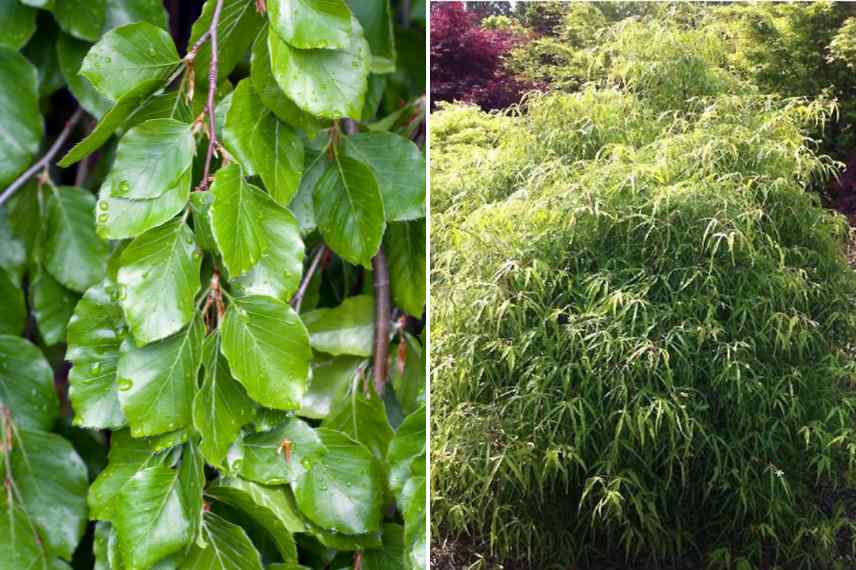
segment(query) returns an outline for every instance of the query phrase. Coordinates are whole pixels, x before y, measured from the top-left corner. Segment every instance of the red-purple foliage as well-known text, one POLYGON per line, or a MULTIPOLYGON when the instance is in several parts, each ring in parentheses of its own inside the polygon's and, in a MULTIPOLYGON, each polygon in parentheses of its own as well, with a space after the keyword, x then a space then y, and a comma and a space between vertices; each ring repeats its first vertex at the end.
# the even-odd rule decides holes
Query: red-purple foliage
POLYGON ((527 38, 505 30, 486 30, 479 27, 476 15, 466 11, 460 2, 436 2, 431 5, 430 51, 431 55, 431 89, 432 105, 438 101, 462 101, 474 103, 486 110, 502 109, 520 101, 523 94, 535 86, 519 80, 504 68, 502 58, 508 51, 527 38))

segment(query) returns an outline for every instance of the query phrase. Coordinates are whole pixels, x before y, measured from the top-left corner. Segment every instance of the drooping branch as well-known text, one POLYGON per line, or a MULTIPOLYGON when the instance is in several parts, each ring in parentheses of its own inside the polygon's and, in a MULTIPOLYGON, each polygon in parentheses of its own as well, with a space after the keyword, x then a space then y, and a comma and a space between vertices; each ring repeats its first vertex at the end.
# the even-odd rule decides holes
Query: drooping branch
POLYGON ((327 247, 322 244, 318 249, 306 273, 305 273, 298 289, 291 301, 292 308, 299 313, 301 304, 309 284, 321 263, 324 256, 327 251, 327 247))
POLYGON ((388 361, 390 320, 391 308, 389 274, 386 259, 382 248, 380 248, 372 261, 375 295, 375 328, 373 375, 375 391, 382 397, 388 370, 388 361))
MULTIPOLYGON (((208 77, 209 82, 206 107, 209 123, 209 141, 202 179, 197 189, 203 191, 208 189, 209 183, 211 162, 218 143, 216 135, 215 100, 217 83, 218 51, 218 38, 217 29, 224 0, 217 0, 208 32, 201 37, 197 44, 202 41, 207 33, 209 37, 211 52, 208 77)), ((198 49, 196 44, 191 50, 198 49)))
POLYGON ((45 155, 22 174, 6 188, 0 196, 0 207, 34 175, 44 169, 53 159, 62 147, 71 132, 83 115, 83 110, 79 107, 66 122, 62 130, 54 142, 45 155))

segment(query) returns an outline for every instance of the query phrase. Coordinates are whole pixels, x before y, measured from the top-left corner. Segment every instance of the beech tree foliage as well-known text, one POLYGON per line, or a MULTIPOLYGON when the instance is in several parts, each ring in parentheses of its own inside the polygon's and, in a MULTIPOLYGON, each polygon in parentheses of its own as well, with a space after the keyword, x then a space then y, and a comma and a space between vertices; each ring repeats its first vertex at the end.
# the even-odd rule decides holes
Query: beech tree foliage
POLYGON ((167 9, 157 0, 0 0, 0 337, 0 474, 4 481, 0 518, 0 568, 293 570, 299 568, 417 569, 426 567, 424 362, 421 337, 425 299, 424 4, 378 0, 209 0, 167 9))

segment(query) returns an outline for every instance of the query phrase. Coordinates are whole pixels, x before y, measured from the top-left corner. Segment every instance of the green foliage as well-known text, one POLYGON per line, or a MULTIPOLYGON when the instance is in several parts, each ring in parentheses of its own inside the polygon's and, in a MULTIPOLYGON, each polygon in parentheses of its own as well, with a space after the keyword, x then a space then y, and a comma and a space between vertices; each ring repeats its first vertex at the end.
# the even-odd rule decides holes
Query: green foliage
POLYGON ((432 521, 439 536, 477 536, 499 558, 528 559, 535 567, 583 565, 606 560, 628 566, 687 564, 693 567, 824 567, 853 546, 835 541, 856 528, 840 489, 852 480, 856 466, 856 399, 851 388, 856 279, 844 255, 845 222, 804 189, 836 171, 833 161, 818 153, 808 134, 828 120, 835 107, 825 100, 784 99, 764 95, 720 67, 722 54, 703 33, 665 27, 646 29, 632 21, 610 30, 605 74, 619 80, 617 88, 588 87, 574 93, 531 96, 516 114, 484 114, 470 107, 446 106, 432 117, 432 208, 432 488, 432 521), (701 47, 676 59, 681 41, 701 47))
POLYGON ((296 0, 207 0, 192 27, 182 2, 169 17, 160 0, 38 1, 0 0, 0 163, 0 461, 6 491, 0 501, 0 567, 90 570, 322 568, 426 568, 425 473, 425 366, 419 334, 425 305, 425 157, 417 142, 424 131, 424 22, 403 3, 296 0), (407 494, 390 477, 395 459, 387 451, 421 421, 422 447, 414 451, 407 494), (173 38, 191 36, 186 50, 173 38), (187 28, 168 31, 168 21, 187 28))

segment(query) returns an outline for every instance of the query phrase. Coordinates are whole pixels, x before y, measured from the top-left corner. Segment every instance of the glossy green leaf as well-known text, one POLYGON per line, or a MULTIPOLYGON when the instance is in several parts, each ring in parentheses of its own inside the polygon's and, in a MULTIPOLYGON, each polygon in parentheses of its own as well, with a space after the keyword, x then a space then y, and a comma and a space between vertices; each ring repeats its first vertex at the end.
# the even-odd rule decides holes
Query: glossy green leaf
POLYGON ((425 217, 426 189, 426 168, 424 156, 417 146, 410 140, 390 132, 366 132, 345 137, 342 144, 343 154, 368 166, 374 175, 382 194, 387 220, 392 221, 412 220, 425 217))
POLYGON ((59 25, 66 33, 83 40, 94 41, 98 40, 105 21, 107 0, 61 0, 55 3, 53 10, 54 17, 59 25))
POLYGON ((107 0, 107 6, 105 22, 103 32, 107 32, 117 27, 137 22, 145 21, 164 29, 168 29, 168 15, 162 0, 107 0))
POLYGON ((187 558, 180 567, 183 570, 263 570, 260 555, 242 527, 227 521, 214 513, 206 512, 203 520, 202 531, 205 547, 194 544, 187 558))
POLYGON ((83 60, 91 46, 88 42, 82 41, 64 33, 59 36, 56 47, 57 54, 60 70, 71 92, 81 107, 94 116, 100 118, 112 107, 111 101, 98 92, 86 78, 78 74, 83 60))
POLYGON ((16 336, 0 335, 0 405, 11 409, 13 420, 19 428, 46 430, 50 429, 58 412, 58 402, 53 383, 53 374, 49 364, 37 347, 26 340, 16 336))
POLYGON ((315 231, 317 224, 315 217, 313 202, 314 189, 319 179, 330 166, 331 162, 326 157, 325 153, 321 153, 309 148, 305 148, 305 170, 297 192, 289 207, 297 219, 300 227, 301 234, 305 236, 315 231))
POLYGON ((74 424, 86 427, 103 429, 108 428, 114 429, 127 424, 119 404, 116 377, 120 346, 125 330, 124 320, 118 300, 117 288, 111 281, 107 280, 88 289, 77 305, 68 324, 66 359, 72 362, 72 368, 69 374, 69 394, 75 413, 74 424))
POLYGON ((193 425, 201 435, 200 450, 208 462, 216 466, 222 466, 230 445, 236 440, 242 427, 254 419, 257 405, 247 396, 245 389, 232 376, 226 360, 220 353, 220 334, 212 334, 205 340, 204 351, 204 377, 202 386, 194 397, 192 412, 193 425))
POLYGON ((387 450, 394 433, 389 423, 383 400, 374 394, 370 399, 361 393, 355 393, 348 399, 340 401, 338 408, 322 423, 322 427, 342 432, 366 446, 378 460, 385 461, 387 450))
MULTIPOLYGON (((224 0, 218 25, 218 77, 227 77, 239 62, 256 38, 264 22, 264 18, 257 13, 255 0, 224 0)), ((216 0, 207 0, 199 17, 193 24, 189 45, 193 45, 210 27, 216 0)), ((206 70, 210 67, 211 44, 207 41, 200 49, 194 61, 195 70, 206 70)), ((208 89, 204 82, 199 82, 201 89, 208 89)), ((197 72, 200 77, 206 77, 204 73, 197 72)))
POLYGON ((363 534, 379 530, 382 516, 383 477, 380 465, 367 448, 341 432, 323 428, 313 429, 299 419, 292 419, 274 430, 249 436, 240 444, 240 472, 242 476, 263 483, 273 484, 289 482, 292 486, 298 507, 313 523, 327 530, 349 534, 363 534), (291 451, 286 451, 283 445, 286 441, 291 451))
POLYGON ((191 529, 191 536, 195 539, 198 535, 202 522, 202 518, 205 507, 205 502, 203 496, 204 489, 206 485, 206 478, 204 470, 205 461, 192 437, 184 446, 179 471, 179 487, 183 503, 191 529))
POLYGON ((115 105, 101 119, 93 130, 82 140, 69 150, 57 164, 61 167, 68 167, 79 161, 101 147, 123 123, 151 94, 161 84, 160 80, 150 80, 142 83, 131 91, 119 98, 115 105))
POLYGON ((0 0, 0 45, 16 50, 22 48, 29 40, 36 28, 36 12, 33 8, 26 6, 15 0, 0 0))
POLYGON ((367 549, 363 553, 361 570, 404 570, 408 567, 405 565, 404 542, 404 530, 402 526, 396 524, 388 523, 383 525, 383 548, 367 549))
POLYGON ((424 456, 426 452, 426 439, 425 408, 422 407, 406 417, 400 426, 389 446, 387 457, 387 462, 390 468, 389 483, 392 491, 400 501, 402 492, 407 481, 411 476, 411 466, 420 456, 424 456))
POLYGON ((311 379, 307 390, 304 395, 298 415, 309 418, 322 419, 328 416, 335 403, 343 401, 349 389, 354 383, 361 368, 366 362, 364 358, 349 356, 334 356, 317 355, 313 362, 311 379))
POLYGON ((127 570, 148 570, 159 560, 185 547, 192 540, 191 527, 178 485, 178 473, 164 466, 153 466, 142 470, 133 475, 121 489, 113 521, 116 527, 122 558, 127 570))
POLYGON ((6 270, 0 268, 0 297, 5 301, 0 307, 0 335, 11 335, 16 336, 21 334, 24 329, 26 321, 27 310, 23 293, 6 270))
POLYGON ((395 72, 396 55, 392 19, 392 12, 389 0, 352 0, 351 4, 354 14, 362 26, 372 54, 371 71, 379 74, 395 72))
POLYGON ((257 262, 268 245, 261 223, 264 214, 260 197, 262 191, 244 180, 240 168, 237 164, 232 164, 218 170, 210 190, 215 198, 209 212, 212 230, 224 263, 231 276, 237 276, 246 272, 257 262))
POLYGON ((262 211, 261 228, 268 247, 259 260, 251 269, 242 275, 233 279, 232 284, 236 292, 242 295, 265 295, 284 301, 288 301, 299 286, 303 272, 304 246, 300 233, 298 222, 288 210, 277 204, 269 197, 263 193, 255 192, 253 196, 262 211))
POLYGON ((264 105, 274 113, 281 121, 298 128, 302 128, 310 138, 314 138, 315 134, 322 126, 321 122, 312 115, 297 107, 295 103, 288 98, 276 82, 272 72, 267 36, 269 32, 266 28, 258 37, 253 45, 250 72, 250 76, 253 87, 264 105))
POLYGON ((182 220, 178 219, 151 230, 137 238, 123 251, 117 280, 121 288, 121 303, 124 315, 136 342, 141 345, 165 338, 179 331, 190 322, 194 311, 194 298, 200 287, 201 256, 197 253, 193 233, 182 220))
POLYGON ((191 407, 196 390, 197 373, 201 364, 203 338, 205 333, 204 326, 200 319, 194 319, 188 329, 166 339, 148 344, 140 349, 127 339, 123 343, 117 371, 120 406, 127 419, 134 437, 149 436, 173 431, 192 424, 191 407))
POLYGON ((356 20, 352 20, 352 31, 350 40, 343 50, 311 49, 304 50, 290 46, 275 33, 268 33, 268 46, 270 51, 272 72, 276 81, 289 99, 306 112, 322 117, 334 119, 345 117, 360 119, 368 86, 369 61, 370 57, 368 44, 363 35, 362 28, 356 20))
POLYGON ((192 114, 194 110, 192 104, 195 102, 188 102, 184 93, 180 90, 176 89, 153 94, 142 103, 122 125, 122 130, 125 132, 147 121, 155 119, 172 119, 189 124, 193 122, 194 118, 192 114))
POLYGON ((271 111, 267 110, 254 90, 249 79, 241 81, 233 94, 224 130, 225 143, 235 156, 248 170, 248 174, 259 174, 271 196, 277 203, 286 206, 296 192, 302 175, 304 154, 303 145, 296 132, 289 126, 279 121, 271 111))
POLYGON ((52 192, 48 200, 47 211, 47 231, 43 247, 43 253, 46 270, 60 283, 71 290, 82 293, 90 286, 100 281, 105 276, 109 247, 107 243, 97 236, 93 222, 95 215, 95 197, 89 192, 83 189, 72 187, 59 187, 52 192))
POLYGON ((407 313, 418 318, 423 315, 426 299, 426 244, 425 225, 424 221, 389 223, 384 241, 384 247, 390 275, 390 284, 393 303, 407 313))
POLYGON ((90 487, 87 499, 91 519, 106 520, 112 520, 117 507, 117 498, 120 491, 127 482, 139 471, 150 465, 156 464, 152 445, 150 440, 133 438, 128 430, 112 432, 108 466, 98 476, 90 487))
POLYGON ((36 268, 31 272, 30 293, 30 301, 33 313, 41 337, 47 347, 66 341, 66 326, 72 314, 79 297, 61 285, 48 273, 40 268, 36 268))
POLYGON ((328 49, 343 49, 348 46, 352 30, 352 16, 347 3, 343 0, 269 0, 268 5, 271 27, 285 43, 296 48, 303 49, 323 48, 328 49))
POLYGON ((408 483, 409 487, 409 504, 404 514, 405 524, 404 546, 406 567, 410 570, 426 570, 428 566, 427 529, 425 504, 426 500, 426 482, 424 474, 424 461, 423 461, 421 477, 414 477, 408 483))
POLYGON ((29 166, 30 162, 38 151, 43 132, 43 123, 39 108, 38 81, 36 69, 21 55, 11 48, 0 46, 0 99, 3 103, 0 107, 0 124, 4 125, 0 137, 0 186, 4 187, 29 166))
POLYGON ((375 177, 367 166, 348 157, 338 157, 322 174, 313 191, 313 209, 318 228, 330 248, 347 261, 370 268, 371 260, 380 246, 386 223, 382 199, 375 177))
POLYGON ((150 200, 128 200, 109 196, 113 178, 109 175, 100 188, 96 220, 96 231, 103 239, 122 239, 139 236, 150 229, 158 227, 176 216, 186 205, 189 197, 192 173, 189 169, 176 185, 157 198, 150 200))
POLYGON ((50 570, 61 568, 60 566, 56 566, 46 552, 40 538, 34 528, 30 519, 22 507, 15 503, 10 507, 5 499, 0 504, 0 560, 7 564, 9 569, 27 569, 50 570))
POLYGON ((392 384, 397 398, 402 408, 404 414, 410 414, 425 404, 425 391, 426 387, 425 374, 425 363, 422 346, 416 338, 407 332, 403 333, 404 343, 403 348, 400 344, 391 346, 390 352, 393 356, 393 362, 390 369, 392 384))
POLYGON ((5 244, 0 250, 0 268, 6 271, 10 280, 17 286, 21 284, 22 278, 26 268, 28 256, 28 250, 32 248, 35 232, 31 220, 39 217, 38 202, 34 200, 36 192, 34 187, 26 186, 13 197, 8 208, 0 206, 0 243, 5 244), (24 215, 28 216, 22 219, 18 217, 24 215))
POLYGON ((88 483, 86 466, 70 443, 59 435, 35 430, 17 429, 12 440, 11 469, 17 492, 29 517, 38 527, 48 551, 69 560, 83 534, 87 520, 86 494, 88 483))
POLYGON ((298 409, 306 386, 311 356, 308 333, 300 319, 290 306, 272 298, 260 296, 250 296, 234 300, 227 310, 221 330, 223 335, 221 350, 228 360, 233 375, 246 389, 250 397, 264 406, 275 409, 290 410, 298 409))
POLYGON ((206 492, 208 496, 243 512, 271 535, 281 556, 286 560, 297 561, 297 549, 292 533, 305 532, 305 524, 295 503, 293 495, 288 487, 270 487, 235 477, 220 480, 214 485, 209 486, 206 492))
POLYGON ((111 196, 124 199, 143 200, 158 198, 177 184, 191 167, 195 148, 192 125, 168 118, 149 120, 129 130, 120 140, 111 174, 111 196))
POLYGON ((79 72, 88 79, 98 91, 114 101, 118 101, 145 85, 151 86, 149 91, 166 80, 179 64, 179 57, 171 38, 166 31, 147 22, 138 22, 117 28, 105 34, 87 54, 79 72))
POLYGON ((373 352, 374 322, 374 297, 367 295, 359 295, 345 299, 338 307, 318 309, 304 314, 302 318, 310 335, 310 341, 313 349, 335 355, 371 356, 373 352))

